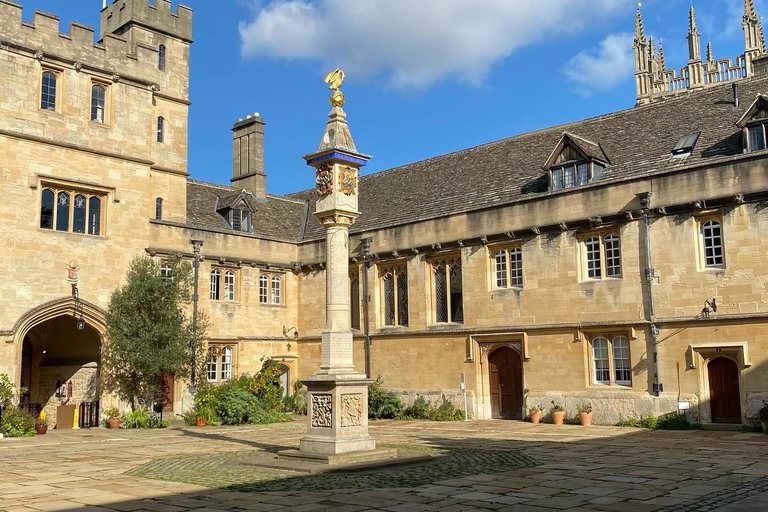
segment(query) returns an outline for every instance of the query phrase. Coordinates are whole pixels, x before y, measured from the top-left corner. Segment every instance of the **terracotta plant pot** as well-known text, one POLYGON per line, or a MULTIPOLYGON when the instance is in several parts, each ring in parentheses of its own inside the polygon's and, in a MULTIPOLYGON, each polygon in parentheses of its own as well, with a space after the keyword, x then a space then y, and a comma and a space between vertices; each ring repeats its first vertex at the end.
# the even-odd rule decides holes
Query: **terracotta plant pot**
POLYGON ((108 420, 108 424, 110 429, 119 429, 120 423, 120 419, 118 418, 109 418, 108 420))
POLYGON ((36 424, 35 429, 38 435, 42 435, 46 434, 48 429, 48 425, 37 425, 36 424))
POLYGON ((197 418, 196 421, 196 426, 199 427, 205 427, 206 425, 206 419, 204 418, 197 418))
POLYGON ((552 419, 554 424, 557 425, 563 425, 564 418, 565 414, 565 411, 556 411, 551 413, 552 419))
POLYGON ((580 412, 579 415, 579 419, 582 426, 591 426, 592 420, 592 412, 589 413, 585 412, 580 412))
POLYGON ((531 423, 536 424, 540 423, 542 415, 542 411, 529 411, 529 415, 531 422, 531 423))

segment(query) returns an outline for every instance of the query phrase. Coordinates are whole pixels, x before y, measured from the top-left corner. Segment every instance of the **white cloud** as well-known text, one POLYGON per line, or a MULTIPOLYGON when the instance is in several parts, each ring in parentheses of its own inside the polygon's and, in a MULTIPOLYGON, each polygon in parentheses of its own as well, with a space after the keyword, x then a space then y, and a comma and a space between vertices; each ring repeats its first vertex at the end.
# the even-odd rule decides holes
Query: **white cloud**
POLYGON ((307 59, 319 62, 328 67, 341 67, 349 73, 361 75, 386 74, 394 85, 401 87, 423 87, 446 77, 473 84, 482 83, 494 63, 509 56, 518 49, 548 39, 555 39, 595 25, 627 10, 628 0, 548 0, 539 2, 527 0, 270 0, 268 4, 253 0, 253 20, 239 24, 244 58, 267 57, 279 59, 307 59))
POLYGON ((629 33, 616 33, 608 35, 600 44, 597 52, 582 51, 573 57, 564 67, 563 71, 568 79, 578 83, 585 88, 585 92, 593 90, 607 90, 613 87, 634 73, 633 35, 629 33))

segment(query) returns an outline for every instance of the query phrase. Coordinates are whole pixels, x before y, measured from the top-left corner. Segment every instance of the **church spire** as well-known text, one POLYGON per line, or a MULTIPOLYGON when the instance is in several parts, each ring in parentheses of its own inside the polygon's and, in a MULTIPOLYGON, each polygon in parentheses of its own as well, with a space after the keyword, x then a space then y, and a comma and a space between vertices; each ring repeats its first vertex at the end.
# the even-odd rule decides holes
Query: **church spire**
POLYGON ((766 48, 765 37, 762 25, 755 9, 753 0, 745 0, 744 14, 742 24, 744 32, 745 46, 745 56, 747 75, 750 76, 754 73, 752 63, 759 55, 766 54, 766 48))
POLYGON ((665 64, 665 60, 663 51, 662 40, 663 39, 659 38, 659 45, 658 49, 659 53, 659 68, 660 72, 662 72, 666 70, 665 64))
POLYGON ((712 46, 711 40, 709 40, 707 46, 707 63, 712 64, 714 63, 713 47, 712 46))
POLYGON ((701 50, 700 35, 697 26, 695 11, 692 4, 689 13, 689 31, 687 36, 689 49, 689 62, 693 63, 701 61, 701 50))
POLYGON ((639 6, 636 13, 635 36, 635 46, 640 45, 644 45, 646 42, 644 31, 642 14, 639 6))

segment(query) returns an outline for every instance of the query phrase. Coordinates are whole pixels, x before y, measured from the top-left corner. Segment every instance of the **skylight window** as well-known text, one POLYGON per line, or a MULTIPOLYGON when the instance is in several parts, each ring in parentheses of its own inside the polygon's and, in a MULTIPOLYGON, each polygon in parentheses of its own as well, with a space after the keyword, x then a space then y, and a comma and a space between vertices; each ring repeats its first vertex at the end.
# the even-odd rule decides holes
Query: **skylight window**
POLYGON ((672 155, 681 157, 690 155, 694 148, 700 135, 700 132, 690 134, 686 135, 680 137, 671 152, 672 155))

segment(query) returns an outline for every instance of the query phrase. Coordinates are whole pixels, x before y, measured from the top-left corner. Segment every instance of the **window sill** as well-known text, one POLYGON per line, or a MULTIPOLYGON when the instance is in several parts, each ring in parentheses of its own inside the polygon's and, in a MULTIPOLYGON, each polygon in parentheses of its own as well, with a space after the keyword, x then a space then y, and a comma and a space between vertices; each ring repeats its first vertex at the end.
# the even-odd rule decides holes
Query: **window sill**
POLYGON ((274 309, 286 308, 287 306, 288 305, 282 304, 277 304, 263 303, 259 303, 259 307, 276 308, 274 309))
POLYGON ((616 390, 625 391, 635 391, 631 384, 598 384, 600 383, 594 384, 594 383, 587 388, 593 390, 597 390, 618 391, 616 390))
POLYGON ((500 292, 511 292, 509 291, 519 292, 523 291, 524 287, 523 285, 518 285, 520 286, 498 287, 494 287, 489 290, 489 293, 500 292))
POLYGON ((104 235, 95 235, 84 233, 79 233, 71 231, 61 231, 53 229, 42 228, 38 227, 38 231, 46 233, 53 233, 63 235, 74 236, 80 238, 84 237, 89 239, 98 240, 105 240, 107 237, 104 235))
POLYGON ((428 330, 452 330, 461 328, 462 329, 465 327, 463 322, 443 322, 441 323, 436 323, 428 325, 428 330))

